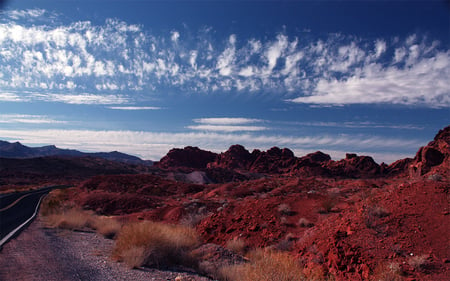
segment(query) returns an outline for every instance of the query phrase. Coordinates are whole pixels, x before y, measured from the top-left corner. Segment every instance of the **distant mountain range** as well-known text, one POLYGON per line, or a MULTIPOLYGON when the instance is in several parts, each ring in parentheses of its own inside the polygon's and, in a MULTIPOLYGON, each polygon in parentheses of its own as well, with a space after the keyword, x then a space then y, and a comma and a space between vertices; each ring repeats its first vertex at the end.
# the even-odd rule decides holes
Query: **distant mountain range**
POLYGON ((19 142, 10 143, 10 142, 0 140, 0 157, 7 158, 23 159, 32 158, 51 156, 78 157, 92 157, 130 164, 144 165, 149 166, 153 165, 153 162, 149 160, 143 160, 138 157, 115 151, 111 152, 86 153, 77 150, 67 149, 60 149, 53 145, 38 147, 29 147, 24 145, 19 142))

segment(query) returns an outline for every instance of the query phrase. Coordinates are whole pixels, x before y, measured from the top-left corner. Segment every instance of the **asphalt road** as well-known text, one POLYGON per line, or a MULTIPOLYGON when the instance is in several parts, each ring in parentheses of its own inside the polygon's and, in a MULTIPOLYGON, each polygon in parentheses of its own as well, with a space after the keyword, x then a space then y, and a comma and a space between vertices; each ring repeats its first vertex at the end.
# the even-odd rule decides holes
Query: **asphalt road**
MULTIPOLYGON (((38 202, 39 204, 41 198, 56 187, 48 187, 37 190, 11 194, 1 195, 0 200, 0 248, 6 241, 5 239, 13 238, 11 237, 5 238, 13 231, 17 229, 21 225, 25 226, 27 221, 34 215, 37 210, 38 202)), ((17 235, 19 231, 18 231, 13 235, 17 235)))

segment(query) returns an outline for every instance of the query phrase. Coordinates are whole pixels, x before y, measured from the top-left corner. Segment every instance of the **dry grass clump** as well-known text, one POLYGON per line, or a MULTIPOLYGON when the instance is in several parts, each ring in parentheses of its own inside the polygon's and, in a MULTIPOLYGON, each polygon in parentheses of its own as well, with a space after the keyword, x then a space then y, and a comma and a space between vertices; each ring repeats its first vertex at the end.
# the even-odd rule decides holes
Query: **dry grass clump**
POLYGON ((385 208, 378 206, 373 206, 373 207, 369 209, 369 215, 374 216, 380 218, 386 217, 390 215, 389 210, 388 212, 385 208))
POLYGON ((185 226, 175 225, 170 225, 156 222, 144 221, 145 222, 132 223, 123 227, 118 234, 116 240, 113 252, 114 258, 124 262, 131 268, 138 267, 145 265, 151 266, 162 267, 170 265, 177 265, 194 266, 195 264, 192 257, 190 255, 190 251, 200 244, 198 236, 194 229, 185 226))
POLYGON ((48 194, 42 201, 40 208, 40 214, 43 216, 47 216, 53 214, 58 214, 62 213, 65 209, 69 209, 74 207, 68 201, 70 194, 70 189, 55 189, 48 194))
POLYGON ((87 227, 89 224, 92 216, 92 212, 90 212, 75 208, 64 211, 60 213, 53 213, 46 216, 44 220, 47 225, 52 228, 75 229, 81 229, 87 227))
POLYGON ((96 230, 96 232, 102 235, 106 238, 111 239, 115 237, 120 230, 122 226, 122 224, 115 219, 113 218, 96 216, 92 216, 88 222, 89 223, 89 227, 96 230))
POLYGON ((428 260, 429 256, 427 255, 421 255, 417 256, 409 257, 408 264, 417 270, 424 270, 429 265, 429 261, 428 260))
POLYGON ((243 255, 246 253, 247 249, 247 245, 245 241, 242 239, 237 237, 233 239, 228 241, 226 244, 226 248, 238 254, 243 255))
POLYGON ((301 227, 305 227, 309 228, 314 226, 314 223, 310 222, 308 219, 304 218, 300 218, 298 222, 298 225, 301 227))
POLYGON ((49 195, 44 201, 41 207, 40 213, 43 217, 43 220, 47 227, 54 228, 68 229, 73 230, 75 229, 80 230, 88 228, 96 230, 96 232, 107 238, 112 238, 117 234, 121 227, 121 224, 113 218, 97 216, 93 211, 82 210, 81 208, 72 206, 67 204, 59 198, 59 192, 54 195, 49 195))
POLYGON ((321 200, 320 206, 319 213, 330 213, 337 203, 337 200, 336 196, 327 196, 322 202, 321 200))
POLYGON ((373 274, 370 279, 372 281, 399 281, 404 280, 402 276, 402 272, 400 267, 399 264, 395 263, 388 263, 386 264, 381 264, 375 269, 373 274))
POLYGON ((221 269, 221 279, 228 281, 252 281, 256 280, 261 281, 294 281, 307 280, 303 273, 302 268, 299 264, 290 254, 268 250, 259 249, 251 252, 249 255, 250 262, 245 264, 228 266, 221 269))
POLYGON ((278 206, 278 212, 283 215, 290 215, 291 213, 291 209, 289 205, 285 203, 283 203, 278 206))

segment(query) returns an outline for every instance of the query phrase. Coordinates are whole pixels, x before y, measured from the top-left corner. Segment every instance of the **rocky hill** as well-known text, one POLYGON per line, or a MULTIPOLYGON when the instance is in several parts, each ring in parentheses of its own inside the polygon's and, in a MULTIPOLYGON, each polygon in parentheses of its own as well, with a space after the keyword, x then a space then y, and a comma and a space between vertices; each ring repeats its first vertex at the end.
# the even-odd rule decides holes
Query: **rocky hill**
POLYGON ((4 141, 0 141, 0 158, 16 158, 18 159, 33 158, 51 156, 78 157, 84 157, 86 156, 102 158, 107 160, 139 165, 152 165, 152 161, 147 160, 143 160, 135 156, 130 155, 115 151, 111 152, 87 153, 76 150, 68 149, 60 149, 53 145, 38 147, 29 147, 24 145, 19 142, 12 143, 4 141))

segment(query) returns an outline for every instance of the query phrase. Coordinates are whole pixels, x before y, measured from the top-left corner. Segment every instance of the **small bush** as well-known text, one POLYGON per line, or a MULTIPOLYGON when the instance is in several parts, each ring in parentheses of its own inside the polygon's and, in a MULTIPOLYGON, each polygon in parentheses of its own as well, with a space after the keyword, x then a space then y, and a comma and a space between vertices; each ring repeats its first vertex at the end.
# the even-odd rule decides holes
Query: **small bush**
POLYGON ((313 227, 314 225, 314 223, 310 222, 308 219, 304 218, 300 218, 298 222, 298 225, 301 227, 313 227))
POLYGON ((291 209, 289 205, 285 203, 278 205, 278 212, 283 215, 290 215, 291 213, 291 209))
POLYGON ((202 220, 208 216, 208 214, 204 213, 189 213, 189 214, 180 219, 179 223, 182 225, 189 227, 194 227, 199 224, 202 220))
POLYGON ((67 206, 70 205, 67 201, 69 198, 69 189, 56 189, 52 191, 45 197, 40 206, 40 215, 45 216, 47 216, 53 214, 58 214, 62 213, 65 209, 72 208, 73 208, 73 204, 72 206, 67 206))
POLYGON ((433 174, 428 176, 428 180, 437 181, 442 181, 443 177, 439 174, 433 174))
POLYGON ((370 279, 372 281, 401 281, 403 280, 402 276, 402 272, 400 267, 399 264, 395 263, 389 263, 387 264, 381 264, 375 269, 373 274, 370 279))
POLYGON ((170 265, 175 265, 196 266, 189 253, 194 248, 199 244, 199 239, 197 234, 194 229, 188 227, 177 225, 171 225, 147 221, 136 223, 123 226, 117 236, 113 252, 113 256, 117 259, 123 261, 130 267, 136 267, 145 265, 149 266, 164 267, 170 265))
POLYGON ((421 255, 417 256, 409 257, 408 264, 417 270, 424 270, 429 265, 429 261, 428 260, 429 256, 427 255, 421 255))
POLYGON ((250 253, 249 256, 250 262, 245 264, 228 266, 221 269, 221 280, 234 281, 295 281, 306 280, 306 279, 299 264, 290 254, 267 250, 258 249, 250 253))
POLYGON ((89 225, 89 221, 90 221, 92 214, 91 212, 84 211, 80 209, 75 208, 59 213, 55 213, 48 215, 44 219, 47 225, 52 228, 75 229, 80 229, 84 228, 89 225))
POLYGON ((322 202, 321 200, 320 206, 319 213, 330 213, 337 203, 337 199, 333 196, 328 196, 330 197, 326 197, 322 202))
POLYGON ((111 239, 115 237, 120 230, 122 226, 116 219, 112 218, 104 217, 92 216, 90 222, 89 220, 90 227, 96 230, 96 232, 102 235, 106 238, 111 239))
POLYGON ((243 255, 246 253, 247 246, 245 241, 244 240, 239 238, 234 238, 236 239, 229 240, 226 244, 226 248, 238 254, 243 255))
POLYGON ((380 218, 381 218, 389 216, 390 213, 384 208, 379 206, 375 206, 371 208, 370 208, 368 212, 369 212, 369 215, 374 216, 380 218))

